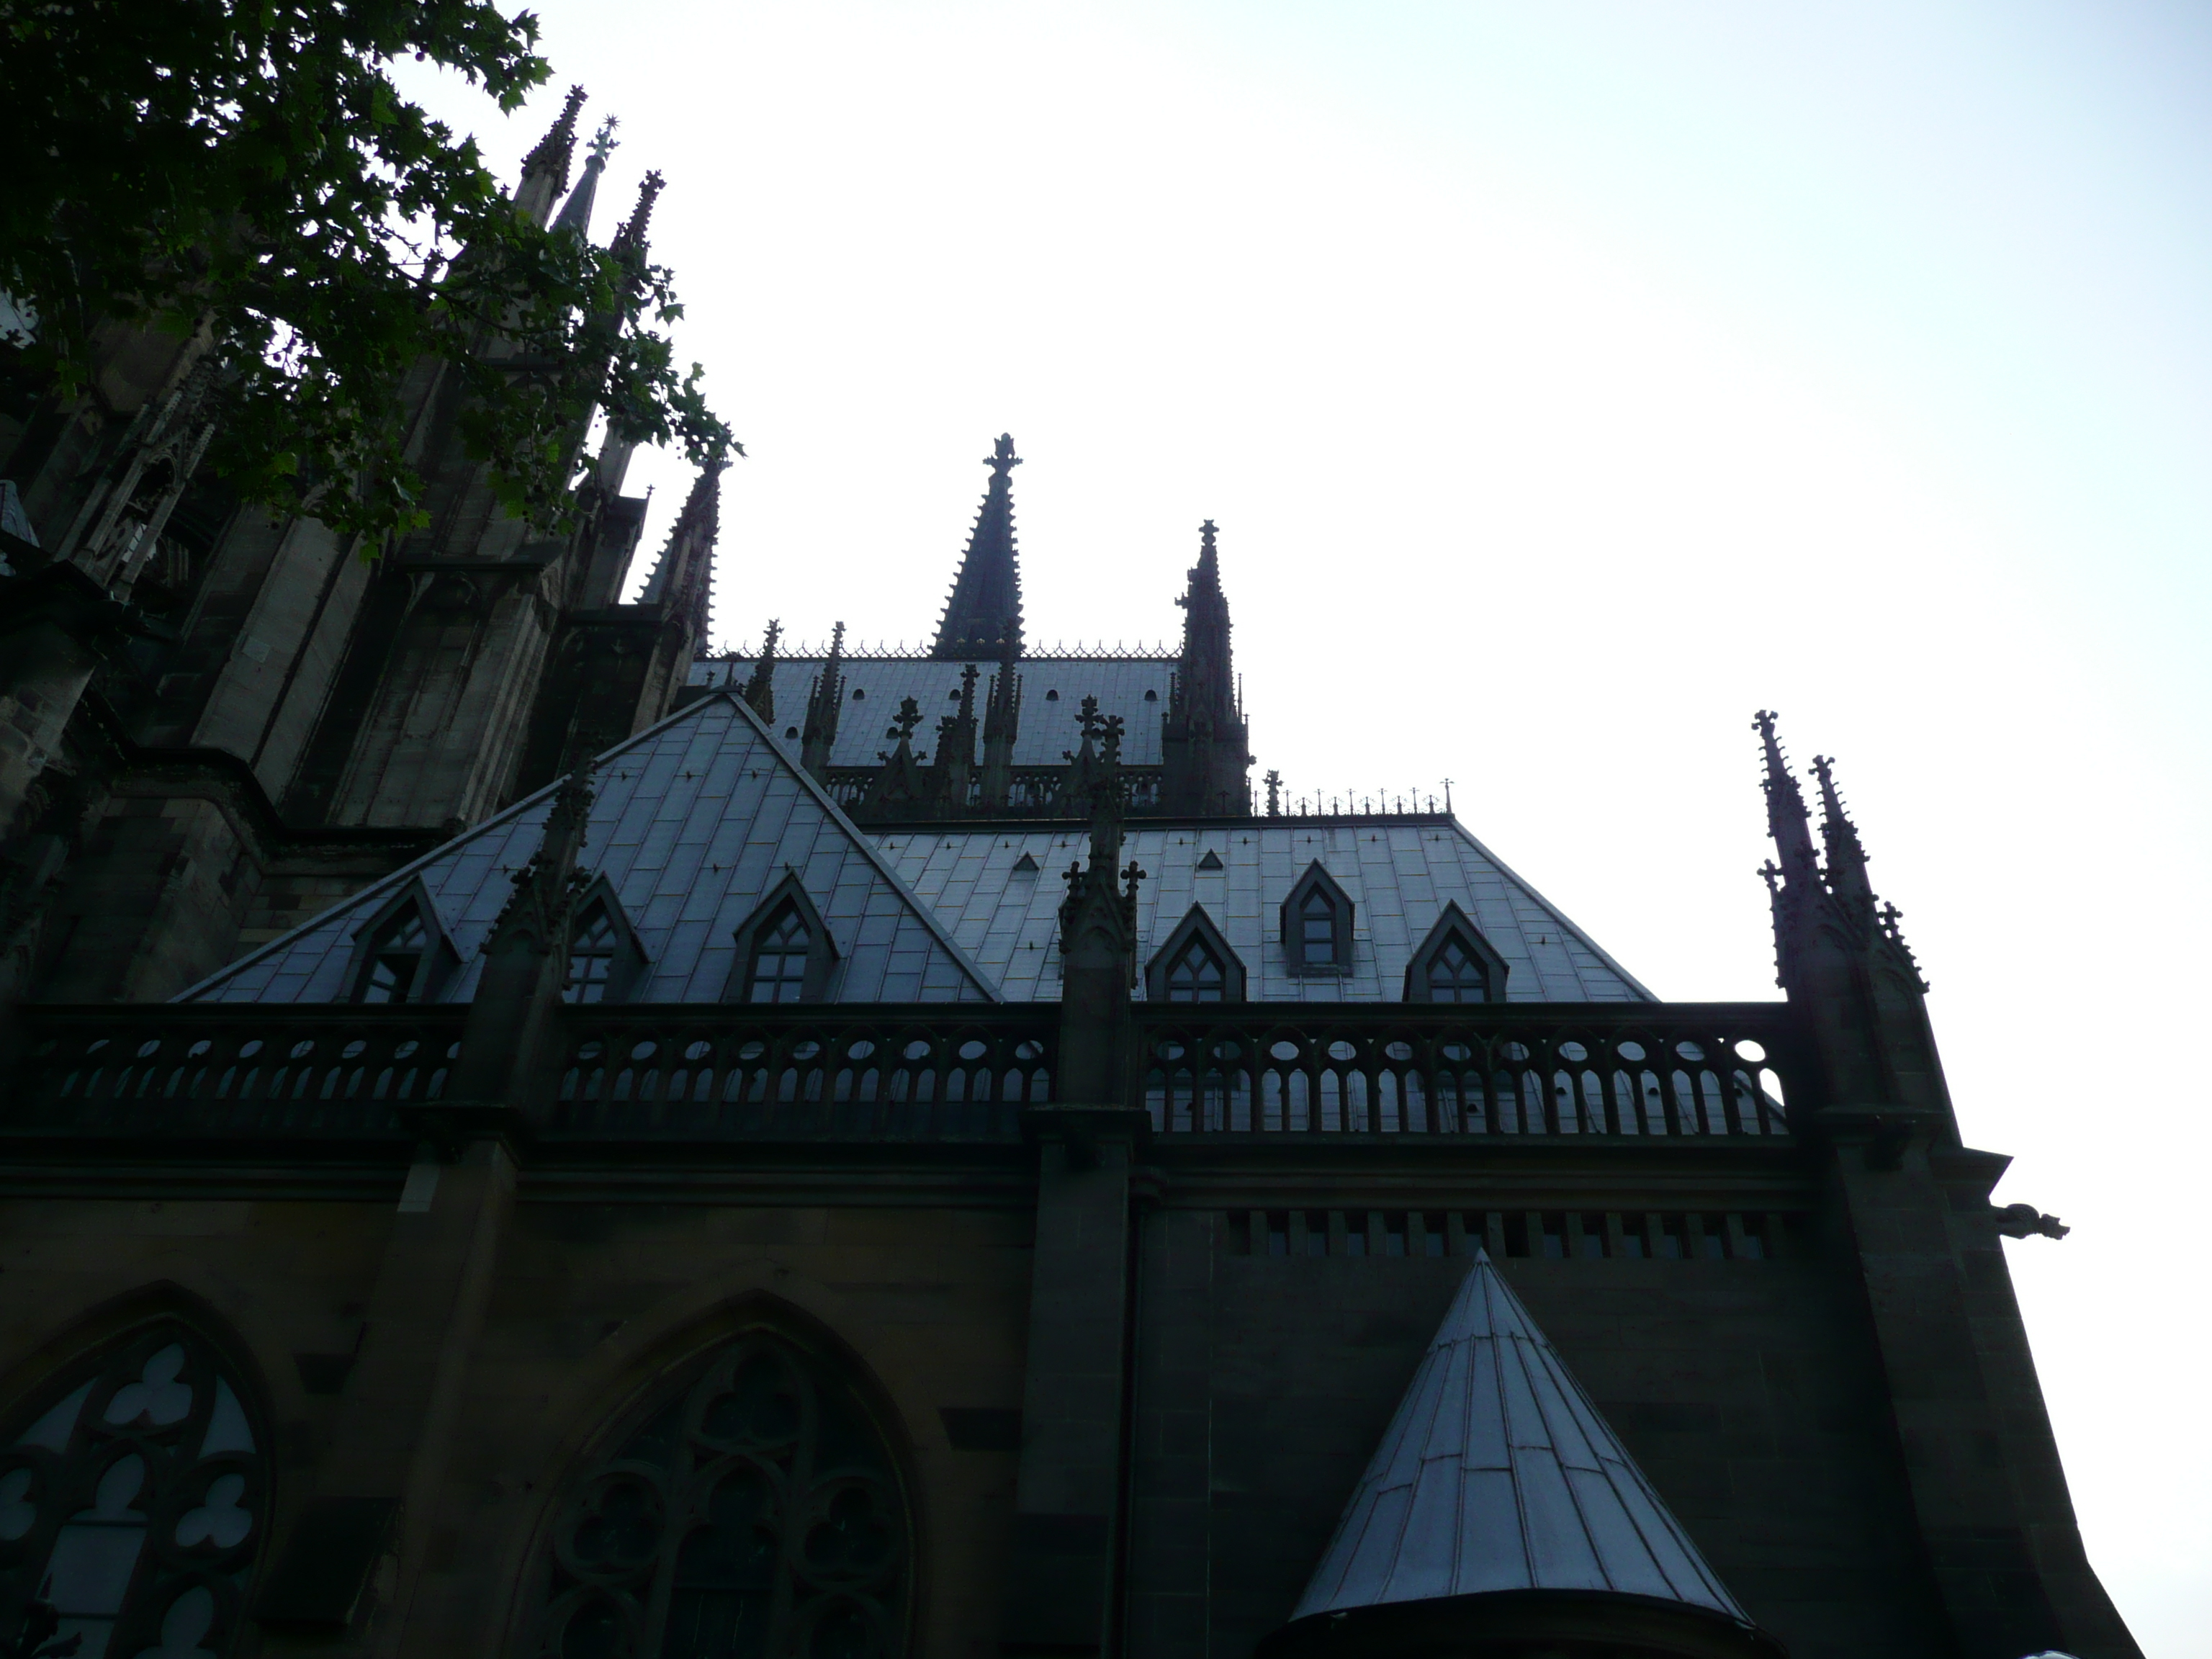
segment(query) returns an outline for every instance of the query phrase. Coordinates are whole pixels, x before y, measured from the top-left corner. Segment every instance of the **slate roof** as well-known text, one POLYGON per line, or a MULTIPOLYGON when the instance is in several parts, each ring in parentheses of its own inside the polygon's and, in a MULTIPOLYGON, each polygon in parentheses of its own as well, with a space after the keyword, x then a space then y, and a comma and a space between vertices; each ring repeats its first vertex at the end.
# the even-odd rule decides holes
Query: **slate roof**
MULTIPOLYGON (((1205 827, 1129 823, 1123 851, 1149 873, 1139 890, 1139 966, 1162 945, 1194 903, 1200 903, 1245 965, 1249 1000, 1395 1002, 1402 999, 1406 966, 1449 901, 1457 902, 1508 963, 1508 1001, 1651 1001, 1652 994, 1503 862, 1456 823, 1382 821, 1334 825, 1257 817, 1205 827), (1279 908, 1297 878, 1317 859, 1354 902, 1352 971, 1341 978, 1294 978, 1285 971, 1279 908), (1219 872, 1198 868, 1209 851, 1224 861, 1219 872)), ((875 832, 891 866, 1012 1001, 1059 996, 1056 908, 1066 891, 1060 873, 1087 852, 1087 833, 1079 828, 990 830, 955 825, 875 832), (1026 854, 1039 866, 1034 873, 1018 869, 1026 854)))
MULTIPOLYGON (((1079 745, 1078 714, 1085 696, 1097 696, 1102 716, 1119 715, 1126 721, 1122 761, 1136 767, 1160 765, 1162 726, 1176 662, 1154 659, 1035 659, 1018 664, 1024 695, 1012 761, 1018 766, 1057 766, 1079 745)), ((885 734, 903 696, 915 696, 924 720, 914 737, 918 755, 933 752, 938 718, 957 711, 963 662, 926 659, 847 658, 840 666, 847 683, 831 765, 872 766, 894 745, 885 734)), ((796 757, 810 692, 823 665, 818 658, 779 658, 772 673, 776 738, 796 757)), ((753 669, 751 659, 730 658, 694 662, 690 684, 740 689, 753 669)), ((975 711, 980 732, 988 688, 999 664, 979 659, 975 711)))
MULTIPOLYGON (((831 931, 842 961, 831 995, 840 1002, 990 1000, 991 984, 817 786, 778 750, 751 711, 733 696, 705 697, 600 757, 581 866, 609 878, 649 959, 645 976, 632 994, 640 1001, 718 1001, 732 971, 735 932, 788 868, 797 871, 831 931)), ((179 1000, 314 1002, 344 1000, 357 929, 397 890, 419 875, 464 963, 443 1000, 469 1000, 482 965, 477 954, 512 889, 508 876, 538 848, 554 792, 549 787, 184 993, 179 1000)))
POLYGON ((1357 1490, 1292 1617, 1486 1592, 1540 1589, 1605 1591, 1663 1598, 1750 1624, 1486 1255, 1479 1254, 1357 1490))

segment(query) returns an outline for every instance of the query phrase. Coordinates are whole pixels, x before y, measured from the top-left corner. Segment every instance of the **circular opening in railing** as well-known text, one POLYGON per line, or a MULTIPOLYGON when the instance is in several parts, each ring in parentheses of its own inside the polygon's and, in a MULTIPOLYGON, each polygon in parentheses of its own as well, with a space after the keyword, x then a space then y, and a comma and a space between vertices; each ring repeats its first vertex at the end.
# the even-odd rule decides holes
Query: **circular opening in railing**
POLYGON ((795 1060, 810 1061, 820 1056, 823 1052, 822 1045, 817 1042, 810 1039, 802 1041, 795 1045, 791 1051, 791 1057, 795 1060))
POLYGON ((206 1054, 211 1050, 212 1045, 211 1041, 207 1039, 200 1039, 189 1046, 186 1055, 188 1059, 198 1058, 206 1054))
POLYGON ((744 1043, 738 1051, 738 1058, 742 1061, 750 1062, 759 1060, 766 1052, 766 1047, 763 1042, 755 1040, 744 1043))
POLYGON ((1754 1040, 1746 1039, 1737 1042, 1735 1046, 1737 1056, 1745 1061, 1755 1064, 1764 1062, 1767 1058, 1767 1052, 1762 1044, 1754 1040))
POLYGON ((981 1059, 988 1052, 988 1045, 980 1040, 971 1039, 962 1044, 958 1051, 959 1058, 965 1061, 973 1061, 981 1059))
MULTIPOLYGON (((264 1046, 261 1039, 252 1039, 241 1045, 239 1053, 240 1059, 251 1059, 258 1055, 264 1046)), ((94 1048, 104 1045, 95 1044, 94 1048)))
POLYGON ((1689 1061, 1702 1061, 1705 1057, 1705 1048, 1695 1042, 1683 1041, 1675 1044, 1675 1053, 1680 1059, 1689 1061))
POLYGON ((1472 1058, 1472 1050, 1469 1045, 1460 1042, 1448 1042, 1440 1046, 1439 1052, 1446 1060, 1456 1064, 1465 1063, 1472 1058))
POLYGON ((141 1043, 137 1051, 137 1057, 143 1059, 149 1057, 157 1053, 161 1046, 160 1039, 153 1039, 141 1043))
POLYGON ((1300 1054, 1299 1045, 1289 1040, 1278 1040, 1270 1046, 1269 1054, 1278 1062, 1288 1062, 1297 1060, 1300 1054))
POLYGON ((1214 1043, 1212 1051, 1214 1060, 1221 1061, 1231 1061, 1241 1058, 1243 1050, 1240 1044, 1232 1041, 1224 1041, 1214 1043))
POLYGON ((1356 1057, 1358 1051, 1356 1046, 1347 1040, 1338 1039, 1328 1043, 1327 1053, 1329 1058, 1340 1062, 1351 1060, 1356 1057))
POLYGON ((636 1043, 631 1048, 629 1058, 634 1061, 642 1061, 651 1059, 657 1052, 658 1043, 649 1039, 636 1043))
POLYGON ((1384 1044, 1383 1053, 1387 1058, 1394 1061, 1402 1062, 1410 1060, 1413 1057, 1413 1048, 1411 1044, 1401 1040, 1395 1040, 1384 1044))
POLYGON ((295 1060, 305 1058, 313 1052, 315 1046, 313 1040, 305 1039, 295 1043, 289 1050, 289 1058, 295 1060))
POLYGON ((684 1050, 684 1058, 688 1061, 695 1063, 705 1059, 710 1054, 712 1048, 711 1042, 702 1039, 692 1041, 684 1050))
POLYGON ((1589 1050, 1582 1042, 1573 1040, 1568 1040, 1557 1044, 1557 1053, 1561 1059, 1575 1063, 1582 1062, 1589 1059, 1589 1050))
POLYGON ((902 1051, 903 1058, 909 1061, 917 1061, 928 1058, 932 1051, 931 1044, 926 1040, 915 1039, 907 1043, 902 1051))
POLYGON ((367 1045, 364 1040, 356 1039, 348 1042, 342 1050, 341 1056, 342 1060, 350 1060, 357 1059, 365 1052, 367 1045))
POLYGON ((1034 1041, 1026 1040, 1017 1045, 1014 1053, 1017 1060, 1027 1062, 1041 1060, 1044 1052, 1042 1045, 1034 1041))
POLYGON ((860 1062, 870 1058, 876 1053, 876 1044, 871 1040, 860 1039, 853 1042, 847 1047, 846 1056, 850 1061, 860 1062))
POLYGON ((1646 1051, 1643 1044, 1633 1040, 1624 1040, 1615 1045, 1615 1054, 1620 1060, 1632 1063, 1643 1061, 1646 1057, 1646 1051))
POLYGON ((1518 1042, 1508 1042, 1499 1046, 1499 1058, 1510 1063, 1525 1063, 1531 1056, 1531 1051, 1527 1045, 1518 1042))
POLYGON ((1170 1061, 1181 1059, 1186 1052, 1184 1047, 1181 1042, 1167 1039, 1156 1044, 1154 1053, 1158 1059, 1170 1061))
MULTIPOLYGON (((393 1052, 393 1059, 403 1060, 410 1058, 416 1054, 419 1048, 419 1042, 410 1039, 398 1043, 393 1052)), ((250 1054, 258 1044, 252 1044, 241 1050, 241 1057, 250 1054)), ((598 1044, 586 1045, 592 1052, 596 1052, 598 1044)))

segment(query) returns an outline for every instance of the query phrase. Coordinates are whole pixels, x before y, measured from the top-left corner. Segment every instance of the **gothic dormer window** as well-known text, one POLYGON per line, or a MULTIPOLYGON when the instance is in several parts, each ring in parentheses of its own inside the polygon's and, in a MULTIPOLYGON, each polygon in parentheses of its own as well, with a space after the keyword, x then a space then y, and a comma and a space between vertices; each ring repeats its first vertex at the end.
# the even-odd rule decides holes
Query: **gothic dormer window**
POLYGON ((1413 956, 1407 969, 1405 997, 1407 1001, 1446 1004, 1462 1004, 1504 1000, 1507 970, 1504 961, 1456 903, 1449 903, 1413 956))
POLYGON ((1246 994, 1244 966, 1201 906, 1194 906, 1152 958, 1146 971, 1146 995, 1153 1001, 1200 1004, 1243 1001, 1246 994))
POLYGON ((750 919, 736 931, 736 957, 725 1000, 758 1006, 824 1000, 837 955, 829 928, 795 875, 787 875, 766 896, 750 919))
POLYGON ((1294 976, 1330 976, 1348 974, 1352 966, 1354 908, 1349 896, 1317 860, 1309 866, 1282 904, 1282 938, 1286 970, 1294 976))
POLYGON ((419 879, 409 883, 373 914, 355 934, 355 954, 348 981, 349 1000, 368 1005, 397 1005, 434 1001, 459 962, 458 954, 446 936, 428 894, 419 879))
POLYGON ((574 927, 570 937, 568 963, 562 994, 564 1001, 583 1005, 627 1001, 646 964, 646 956, 611 884, 603 875, 587 889, 576 909, 574 927))

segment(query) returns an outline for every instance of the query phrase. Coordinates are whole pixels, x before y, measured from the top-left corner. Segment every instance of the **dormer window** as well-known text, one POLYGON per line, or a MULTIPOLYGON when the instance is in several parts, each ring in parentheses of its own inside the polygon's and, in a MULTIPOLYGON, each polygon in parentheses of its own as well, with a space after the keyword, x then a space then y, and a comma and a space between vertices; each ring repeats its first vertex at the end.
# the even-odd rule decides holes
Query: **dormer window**
POLYGON ((1404 994, 1407 1001, 1458 1005, 1504 1000, 1508 968, 1504 960, 1457 904, 1449 902, 1407 963, 1404 994))
POLYGON ((1349 973, 1352 959, 1354 907, 1349 896, 1317 860, 1309 866, 1284 901, 1281 909, 1281 935, 1286 970, 1293 976, 1335 976, 1349 973))
POLYGON ((1153 1001, 1190 1004, 1216 1004, 1244 1000, 1247 980, 1242 962, 1202 907, 1194 906, 1150 961, 1146 969, 1146 996, 1153 1001))
POLYGON ((386 923, 371 943, 359 1000, 369 1004, 398 1004, 414 1000, 424 957, 431 944, 430 934, 417 908, 410 906, 386 923))
POLYGON ((1430 1001, 1439 1003, 1472 1003, 1489 1000, 1488 976, 1486 969, 1458 937, 1449 938, 1430 961, 1426 975, 1430 1001))
POLYGON ((838 955, 830 928, 795 873, 787 873, 763 898, 750 919, 735 931, 736 955, 724 994, 725 1000, 757 1006, 827 1000, 838 955))
POLYGON ((606 1001, 620 939, 605 907, 593 907, 572 942, 563 1000, 572 1003, 592 1004, 606 1001))
POLYGON ((401 1006, 434 1001, 459 963, 458 954, 445 934, 428 891, 419 878, 409 881, 375 910, 354 933, 354 953, 346 983, 349 1000, 368 1006, 401 1006))
POLYGON ((757 936, 744 1000, 754 1004, 802 1001, 811 942, 811 933, 795 906, 787 902, 757 936))
POLYGON ((1222 963, 1202 936, 1194 935, 1169 964, 1167 975, 1168 1001, 1187 1003, 1217 1003, 1223 1000, 1225 974, 1222 963))
POLYGON ((601 875, 580 896, 569 941, 568 966, 562 990, 562 1000, 574 1004, 593 1005, 626 1001, 647 965, 645 951, 635 935, 612 884, 601 875))

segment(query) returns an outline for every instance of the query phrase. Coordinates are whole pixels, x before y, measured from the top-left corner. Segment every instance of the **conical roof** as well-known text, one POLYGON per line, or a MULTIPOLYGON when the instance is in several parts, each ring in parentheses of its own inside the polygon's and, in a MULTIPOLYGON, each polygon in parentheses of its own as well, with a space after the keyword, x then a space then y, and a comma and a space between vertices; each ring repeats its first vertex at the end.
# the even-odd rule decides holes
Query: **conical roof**
POLYGON ((1541 1590, 1609 1592, 1675 1602, 1750 1624, 1486 1255, 1479 1254, 1370 1465, 1293 1617, 1493 1592, 1541 1590))

